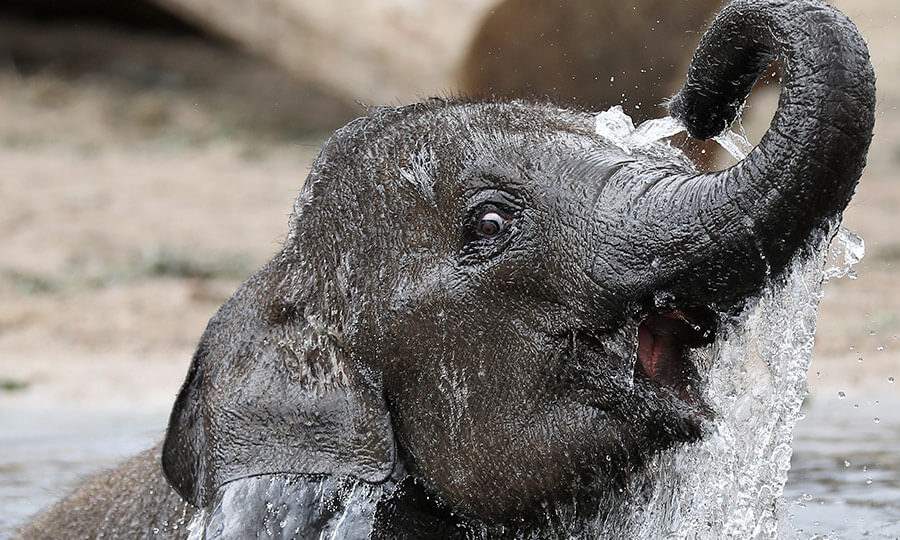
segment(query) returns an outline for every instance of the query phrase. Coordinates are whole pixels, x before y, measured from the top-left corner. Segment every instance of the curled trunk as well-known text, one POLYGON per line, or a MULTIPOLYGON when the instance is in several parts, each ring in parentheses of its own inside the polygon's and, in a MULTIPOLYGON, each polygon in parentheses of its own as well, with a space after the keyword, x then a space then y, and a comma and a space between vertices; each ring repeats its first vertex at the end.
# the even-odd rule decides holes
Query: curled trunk
POLYGON ((818 0, 736 0, 723 9, 702 39, 683 87, 670 103, 671 114, 683 122, 693 137, 706 139, 721 133, 734 120, 753 84, 774 58, 783 65, 784 77, 778 109, 762 141, 744 160, 727 170, 705 174, 661 173, 656 183, 642 195, 637 209, 650 232, 647 252, 667 288, 677 297, 689 297, 698 302, 723 306, 739 300, 760 287, 768 276, 780 274, 794 255, 807 243, 813 231, 826 225, 847 206, 864 167, 874 123, 875 79, 866 44, 852 22, 839 11, 818 0))

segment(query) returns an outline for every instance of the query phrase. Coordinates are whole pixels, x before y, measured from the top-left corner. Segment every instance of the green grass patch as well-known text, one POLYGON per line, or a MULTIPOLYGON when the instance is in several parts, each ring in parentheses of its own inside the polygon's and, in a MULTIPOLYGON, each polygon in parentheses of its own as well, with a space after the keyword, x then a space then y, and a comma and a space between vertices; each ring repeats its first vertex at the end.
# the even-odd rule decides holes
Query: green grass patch
POLYGON ((162 248, 145 253, 132 269, 137 274, 149 277, 199 279, 237 279, 246 277, 252 270, 249 262, 245 257, 235 256, 200 257, 162 248))
POLYGON ((52 278, 40 274, 8 269, 0 272, 2 279, 12 284, 14 288, 23 293, 28 295, 47 294, 55 292, 60 289, 60 284, 52 278))
POLYGON ((21 380, 9 378, 0 378, 0 391, 5 392, 15 392, 22 391, 26 389, 30 386, 29 382, 21 380))

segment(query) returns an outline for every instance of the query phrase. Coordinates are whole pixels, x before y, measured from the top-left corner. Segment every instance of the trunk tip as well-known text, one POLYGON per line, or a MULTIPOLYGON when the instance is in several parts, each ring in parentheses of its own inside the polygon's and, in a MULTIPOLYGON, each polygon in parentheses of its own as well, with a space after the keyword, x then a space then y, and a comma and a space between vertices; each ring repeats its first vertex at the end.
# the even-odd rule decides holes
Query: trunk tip
POLYGON ((689 88, 686 84, 668 103, 668 109, 671 116, 681 122, 686 128, 689 135, 696 139, 704 140, 711 139, 726 131, 737 116, 742 104, 723 102, 720 97, 705 96, 699 89, 689 88))

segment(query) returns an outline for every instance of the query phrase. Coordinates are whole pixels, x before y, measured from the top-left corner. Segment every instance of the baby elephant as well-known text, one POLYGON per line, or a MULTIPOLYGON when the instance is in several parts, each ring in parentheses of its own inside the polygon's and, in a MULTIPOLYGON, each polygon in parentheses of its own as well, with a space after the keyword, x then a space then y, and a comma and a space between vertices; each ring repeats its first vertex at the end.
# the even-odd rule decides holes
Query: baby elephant
POLYGON ((819 0, 736 0, 722 10, 702 40, 682 89, 669 108, 695 138, 711 138, 731 124, 756 78, 776 56, 786 69, 779 109, 761 143, 741 162, 726 171, 702 174, 664 142, 627 152, 595 133, 593 115, 533 103, 436 100, 398 108, 380 108, 340 129, 325 143, 295 205, 284 247, 221 307, 202 336, 161 445, 83 486, 21 531, 24 538, 133 538, 157 535, 172 538, 404 538, 567 537, 583 535, 583 523, 614 511, 616 493, 656 452, 702 437, 708 412, 697 386, 703 379, 689 352, 711 341, 718 313, 732 311, 774 278, 849 201, 864 166, 874 120, 874 76, 864 41, 847 17, 819 0))

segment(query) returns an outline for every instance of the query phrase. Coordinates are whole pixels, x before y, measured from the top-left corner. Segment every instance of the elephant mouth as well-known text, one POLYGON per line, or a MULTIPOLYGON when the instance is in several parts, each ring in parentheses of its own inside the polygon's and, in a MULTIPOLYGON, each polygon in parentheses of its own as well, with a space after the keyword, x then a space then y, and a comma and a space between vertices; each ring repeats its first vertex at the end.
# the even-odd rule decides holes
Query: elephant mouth
POLYGON ((715 336, 715 316, 710 310, 671 309, 648 313, 615 331, 574 330, 556 338, 560 344, 561 388, 583 402, 602 409, 615 409, 630 401, 634 394, 636 384, 642 388, 641 394, 648 399, 660 399, 677 407, 676 403, 681 402, 685 407, 678 408, 702 413, 704 406, 701 396, 701 378, 695 361, 697 357, 694 351, 711 343, 715 336))
POLYGON ((700 379, 693 357, 692 351, 710 344, 715 336, 715 319, 713 314, 706 310, 687 310, 676 309, 646 315, 637 326, 637 363, 634 376, 645 378, 658 387, 667 391, 682 401, 692 405, 702 405, 699 385, 700 379))

